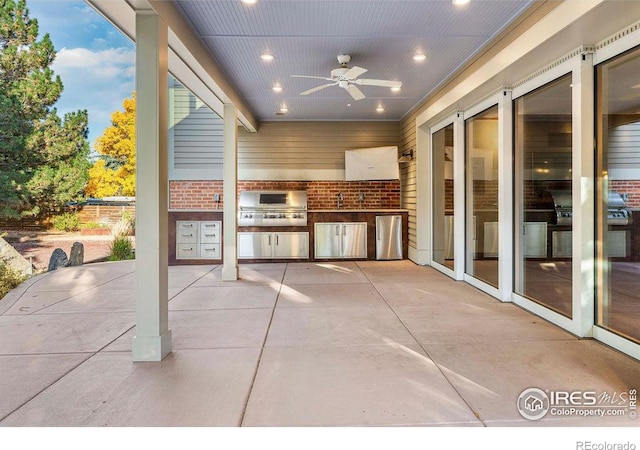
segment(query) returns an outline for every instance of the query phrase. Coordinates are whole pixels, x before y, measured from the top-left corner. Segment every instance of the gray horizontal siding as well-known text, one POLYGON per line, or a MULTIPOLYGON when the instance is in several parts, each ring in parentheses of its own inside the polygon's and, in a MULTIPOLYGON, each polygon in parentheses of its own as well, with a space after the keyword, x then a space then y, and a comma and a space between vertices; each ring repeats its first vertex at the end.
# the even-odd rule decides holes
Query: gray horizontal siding
POLYGON ((170 165, 170 179, 220 179, 222 174, 223 150, 223 121, 211 110, 185 88, 176 81, 170 88, 171 121, 170 142, 173 158, 170 165))

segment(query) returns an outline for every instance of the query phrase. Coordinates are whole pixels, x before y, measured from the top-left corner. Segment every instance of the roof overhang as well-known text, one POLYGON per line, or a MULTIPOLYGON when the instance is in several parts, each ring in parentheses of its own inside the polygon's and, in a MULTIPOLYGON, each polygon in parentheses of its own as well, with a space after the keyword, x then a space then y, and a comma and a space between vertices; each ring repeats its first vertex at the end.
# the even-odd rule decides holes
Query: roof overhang
POLYGON ((118 29, 135 42, 135 19, 136 11, 154 11, 169 26, 169 72, 223 119, 223 104, 233 104, 237 110, 239 123, 248 130, 254 132, 258 130, 258 123, 251 111, 206 49, 176 9, 172 2, 167 1, 127 0, 84 0, 118 29))

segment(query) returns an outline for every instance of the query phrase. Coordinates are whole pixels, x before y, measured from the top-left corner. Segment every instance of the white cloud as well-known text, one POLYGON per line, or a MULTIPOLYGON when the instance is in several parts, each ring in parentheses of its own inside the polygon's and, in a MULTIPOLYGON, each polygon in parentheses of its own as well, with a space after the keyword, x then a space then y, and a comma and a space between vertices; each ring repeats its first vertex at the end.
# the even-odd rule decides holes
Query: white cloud
POLYGON ((57 70, 63 70, 66 68, 94 68, 131 66, 135 63, 135 50, 124 48, 111 48, 103 50, 94 51, 86 48, 75 48, 71 49, 63 48, 57 54, 53 67, 57 70))

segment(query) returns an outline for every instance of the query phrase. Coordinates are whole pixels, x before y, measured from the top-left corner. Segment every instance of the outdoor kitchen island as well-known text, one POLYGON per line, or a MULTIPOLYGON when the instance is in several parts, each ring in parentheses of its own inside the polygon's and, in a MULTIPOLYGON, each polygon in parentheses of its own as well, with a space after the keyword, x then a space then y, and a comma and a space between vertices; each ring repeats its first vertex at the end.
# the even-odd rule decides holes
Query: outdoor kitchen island
MULTIPOLYGON (((238 226, 238 260, 245 263, 266 262, 360 260, 376 260, 376 217, 387 216, 401 216, 401 236, 402 258, 406 260, 408 253, 408 211, 403 209, 323 209, 306 211, 307 223, 303 226, 238 226), (316 257, 316 230, 324 227, 331 227, 331 234, 337 237, 346 236, 353 230, 355 239, 362 240, 358 246, 363 247, 363 252, 354 256, 342 256, 338 252, 334 256, 316 257), (282 246, 285 253, 275 249, 276 244, 282 246), (247 247, 249 241, 257 244, 247 247), (246 248, 251 248, 249 254, 246 248)), ((169 265, 198 264, 222 264, 222 247, 224 240, 222 233, 223 212, 218 210, 169 211, 169 265), (198 239, 217 239, 213 235, 218 223, 220 228, 219 242, 220 250, 216 257, 207 257, 206 249, 198 239), (193 257, 189 256, 188 251, 196 252, 196 248, 202 250, 201 254, 194 253, 193 257), (185 239, 190 243, 184 244, 185 239)), ((216 244, 208 244, 210 249, 216 244)))

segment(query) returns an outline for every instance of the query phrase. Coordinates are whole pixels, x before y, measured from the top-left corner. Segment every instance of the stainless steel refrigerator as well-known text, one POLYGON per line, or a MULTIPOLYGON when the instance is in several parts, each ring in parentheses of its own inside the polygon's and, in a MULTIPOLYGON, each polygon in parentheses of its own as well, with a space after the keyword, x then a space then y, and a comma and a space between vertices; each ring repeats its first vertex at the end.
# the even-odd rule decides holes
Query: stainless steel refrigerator
POLYGON ((389 215, 387 216, 376 216, 376 260, 388 260, 403 259, 402 230, 402 215, 389 215))

